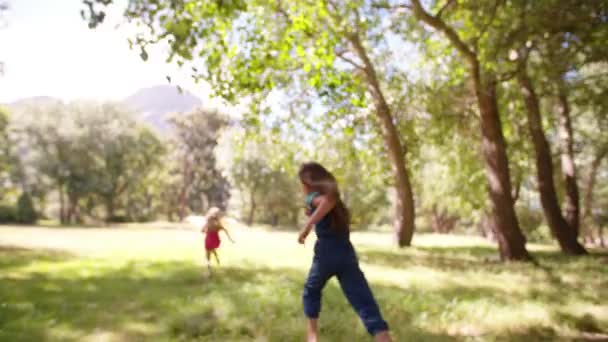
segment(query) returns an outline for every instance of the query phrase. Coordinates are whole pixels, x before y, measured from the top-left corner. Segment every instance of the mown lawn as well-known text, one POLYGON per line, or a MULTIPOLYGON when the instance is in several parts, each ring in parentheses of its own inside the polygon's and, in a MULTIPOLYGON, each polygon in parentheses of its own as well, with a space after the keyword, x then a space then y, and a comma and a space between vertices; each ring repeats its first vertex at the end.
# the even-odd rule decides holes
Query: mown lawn
MULTIPOLYGON (((0 341, 304 341, 304 323, 300 298, 302 285, 311 259, 313 238, 304 247, 297 245, 295 233, 236 227, 232 231, 237 243, 224 242, 220 254, 223 264, 210 278, 202 278, 202 236, 195 231, 156 224, 151 226, 131 226, 127 228, 60 228, 0 227, 0 341)), ((414 249, 397 250, 390 247, 390 236, 382 233, 354 233, 353 238, 365 272, 397 341, 520 340, 608 340, 608 252, 595 250, 591 257, 573 258, 563 257, 550 246, 529 246, 540 264, 497 264, 495 247, 482 240, 469 237, 422 235, 416 237, 414 249)), ((334 280, 325 289, 321 325, 322 341, 365 341, 370 339, 334 280)))

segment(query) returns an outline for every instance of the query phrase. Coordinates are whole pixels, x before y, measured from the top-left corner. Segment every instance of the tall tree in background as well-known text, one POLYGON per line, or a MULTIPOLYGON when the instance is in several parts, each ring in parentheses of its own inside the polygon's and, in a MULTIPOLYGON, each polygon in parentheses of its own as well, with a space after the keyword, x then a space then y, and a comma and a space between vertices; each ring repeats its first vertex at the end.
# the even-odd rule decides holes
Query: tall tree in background
POLYGON ((123 199, 151 171, 152 166, 157 164, 164 151, 160 141, 154 134, 146 128, 137 125, 130 113, 117 105, 109 104, 103 104, 97 107, 86 105, 81 108, 78 125, 82 127, 89 127, 86 134, 86 140, 83 144, 95 159, 93 174, 94 187, 92 191, 102 198, 106 209, 106 221, 113 221, 116 215, 115 211, 119 200, 123 199))
POLYGON ((472 3, 456 4, 449 0, 443 5, 433 2, 432 7, 438 8, 436 14, 431 14, 419 0, 412 0, 410 4, 404 6, 411 9, 417 19, 445 36, 453 47, 462 55, 468 65, 478 103, 482 141, 482 149, 488 181, 493 217, 493 223, 499 244, 501 257, 506 260, 528 260, 530 257, 525 247, 526 240, 520 229, 514 206, 511 180, 506 148, 499 111, 497 88, 500 76, 492 65, 493 61, 488 60, 488 52, 480 49, 483 44, 496 44, 496 33, 501 34, 505 32, 490 32, 496 15, 501 10, 498 4, 484 1, 472 3), (466 20, 467 25, 457 29, 448 23, 449 18, 456 20, 466 20))
POLYGON ((604 133, 608 130, 608 76, 608 64, 603 62, 589 64, 581 68, 580 79, 576 81, 577 86, 571 90, 574 106, 576 112, 575 121, 577 144, 580 148, 579 159, 585 172, 582 184, 583 195, 582 228, 581 233, 588 242, 594 243, 598 240, 600 244, 605 245, 598 216, 606 215, 606 210, 601 201, 596 200, 599 193, 598 184, 601 188, 602 181, 607 176, 605 172, 608 168, 604 167, 608 154, 608 135, 604 133), (593 228, 597 228, 597 240, 593 236, 593 228))
POLYGON ((9 189, 11 177, 12 161, 12 152, 9 134, 9 114, 7 110, 1 107, 0 108, 0 203, 4 199, 5 195, 9 193, 9 189))
POLYGON ((228 198, 228 183, 217 167, 215 151, 222 128, 227 125, 227 119, 215 111, 203 110, 196 110, 190 113, 174 115, 170 120, 174 136, 175 153, 173 157, 176 171, 179 175, 178 196, 177 202, 179 207, 178 214, 181 221, 186 215, 190 209, 200 212, 206 210, 211 205, 225 208, 228 198))
MULTIPOLYGON (((83 219, 83 202, 86 198, 94 204, 97 199, 101 200, 106 210, 105 221, 112 221, 115 216, 116 207, 121 203, 125 194, 133 189, 143 179, 163 153, 162 145, 153 133, 137 124, 131 117, 129 112, 114 104, 100 104, 82 103, 66 105, 58 103, 52 105, 28 108, 19 113, 20 118, 14 128, 20 132, 21 163, 24 170, 43 175, 51 181, 59 196, 59 217, 62 223, 78 222, 83 219)), ((31 176, 26 175, 25 184, 31 183, 31 176)))
POLYGON ((573 90, 582 66, 597 59, 604 44, 597 44, 597 39, 606 35, 606 29, 602 29, 602 9, 590 3, 582 3, 574 1, 563 1, 558 3, 543 2, 538 4, 524 3, 519 4, 517 20, 521 30, 510 40, 515 44, 513 52, 520 60, 518 78, 525 99, 531 136, 535 146, 540 197, 550 227, 564 252, 571 254, 584 254, 585 250, 577 240, 579 229, 580 204, 574 150, 574 132, 571 115, 572 110, 569 93, 573 90), (535 88, 550 90, 544 92, 545 97, 555 96, 556 101, 548 97, 549 103, 555 103, 554 108, 558 108, 558 124, 559 130, 557 137, 561 151, 561 170, 564 176, 565 192, 565 217, 562 215, 554 184, 551 151, 543 130, 540 98, 535 88))
POLYGON ((562 250, 566 253, 576 255, 581 254, 585 254, 585 249, 578 243, 576 230, 568 224, 562 215, 553 178, 553 165, 550 147, 544 132, 542 123, 540 102, 530 76, 528 75, 527 58, 524 58, 517 77, 522 89, 522 93, 524 98, 528 120, 529 133, 533 143, 535 154, 538 187, 542 206, 550 228, 553 234, 558 241, 562 250))
MULTIPOLYGON (((8 1, 4 0, 0 1, 0 29, 2 29, 6 26, 5 19, 5 14, 9 8, 9 4, 8 1)), ((1 59, 0 62, 0 77, 2 77, 3 76, 5 72, 4 67, 5 67, 4 63, 1 59)))
POLYGON ((579 228, 579 200, 574 151, 574 142, 567 88, 566 72, 573 72, 575 64, 584 62, 585 58, 581 58, 583 48, 587 48, 593 44, 581 44, 581 42, 590 42, 589 35, 596 31, 593 26, 600 24, 594 16, 595 9, 591 6, 565 1, 558 4, 542 3, 537 4, 525 3, 520 4, 516 21, 520 27, 518 34, 514 34, 511 40, 514 44, 512 52, 519 60, 517 78, 521 87, 528 118, 528 125, 535 150, 540 198, 550 228, 565 253, 577 255, 586 253, 577 239, 579 228), (566 199, 565 208, 566 216, 562 216, 553 176, 553 165, 550 146, 544 133, 540 99, 534 83, 540 83, 543 89, 551 89, 556 83, 559 112, 559 140, 562 151, 562 171, 565 175, 566 199), (535 70, 535 75, 531 76, 531 70, 535 70))
POLYGON ((68 206, 68 197, 72 197, 72 203, 78 196, 80 190, 87 187, 77 180, 87 180, 85 167, 91 163, 80 165, 79 158, 88 156, 82 147, 76 142, 78 133, 75 127, 71 109, 60 103, 54 103, 43 106, 33 106, 19 110, 18 120, 13 123, 18 137, 14 144, 19 151, 19 161, 16 165, 18 169, 18 177, 23 187, 29 183, 26 170, 33 169, 50 180, 59 197, 59 218, 61 223, 69 223, 71 219, 68 206))
MULTIPOLYGON (((197 59, 203 64, 202 73, 194 68, 195 76, 210 81, 218 94, 229 100, 242 96, 252 96, 254 104, 261 104, 271 91, 289 88, 312 88, 327 101, 333 109, 327 119, 343 118, 353 122, 350 112, 354 107, 365 106, 366 99, 370 99, 374 107, 375 116, 390 162, 396 194, 395 239, 400 246, 410 245, 414 230, 415 209, 404 145, 400 138, 395 122, 394 110, 387 99, 370 46, 377 45, 383 38, 383 33, 376 26, 382 19, 372 8, 359 1, 268 1, 195 2, 155 1, 153 6, 146 0, 131 1, 126 16, 145 25, 150 29, 133 40, 141 47, 142 57, 147 58, 146 45, 167 41, 171 49, 170 58, 177 57, 180 63, 197 59)), ((90 23, 93 27, 104 17, 98 12, 90 5, 90 23)), ((254 116, 260 113, 258 105, 252 112, 254 116)), ((97 1, 106 4, 112 1, 97 1)))
POLYGON ((608 14, 608 7, 605 3, 597 2, 582 2, 573 0, 569 1, 554 2, 551 7, 545 8, 545 15, 542 19, 542 29, 546 34, 538 39, 538 47, 543 59, 542 68, 547 76, 548 81, 552 83, 552 93, 555 97, 555 108, 559 130, 558 138, 561 155, 561 168, 565 189, 565 216, 568 223, 578 235, 579 230, 581 209, 577 169, 574 143, 576 139, 573 126, 572 107, 572 93, 582 66, 586 64, 607 60, 608 49, 605 43, 608 38, 607 18, 608 14))

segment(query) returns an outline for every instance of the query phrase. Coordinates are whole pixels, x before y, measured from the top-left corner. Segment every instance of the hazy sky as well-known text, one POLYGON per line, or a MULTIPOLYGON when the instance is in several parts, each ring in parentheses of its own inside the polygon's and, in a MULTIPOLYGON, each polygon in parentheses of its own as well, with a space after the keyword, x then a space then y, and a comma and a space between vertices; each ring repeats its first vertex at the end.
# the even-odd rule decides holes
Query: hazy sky
MULTIPOLYGON (((172 75, 173 80, 200 97, 206 102, 210 88, 205 85, 195 85, 191 82, 186 70, 180 72, 176 66, 166 64, 163 59, 164 54, 152 52, 149 60, 143 63, 138 53, 129 49, 126 39, 132 31, 128 25, 123 23, 116 29, 117 24, 122 23, 121 7, 117 6, 109 13, 108 20, 102 27, 92 30, 88 29, 86 22, 80 17, 80 11, 83 7, 81 0, 9 0, 11 8, 6 17, 6 27, 0 29, 0 61, 4 62, 4 76, 0 78, 0 104, 31 96, 52 96, 67 100, 82 98, 105 100, 118 100, 128 96, 140 88, 160 84, 167 84, 165 76, 172 75)), ((125 0, 118 0, 124 7, 125 0)))

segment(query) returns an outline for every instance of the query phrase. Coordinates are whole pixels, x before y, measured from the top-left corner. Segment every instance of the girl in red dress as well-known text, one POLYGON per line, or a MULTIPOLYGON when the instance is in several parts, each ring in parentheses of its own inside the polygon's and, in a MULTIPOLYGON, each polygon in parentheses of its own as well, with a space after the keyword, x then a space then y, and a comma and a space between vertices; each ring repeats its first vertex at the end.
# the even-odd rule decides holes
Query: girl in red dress
POLYGON ((205 234, 205 243, 206 255, 208 271, 211 272, 211 255, 215 256, 215 258, 219 266, 220 262, 217 252, 217 250, 222 242, 218 233, 223 230, 227 237, 234 243, 234 241, 229 234, 227 230, 223 226, 220 221, 221 215, 221 210, 213 206, 208 212, 206 216, 206 221, 202 228, 201 232, 205 234))

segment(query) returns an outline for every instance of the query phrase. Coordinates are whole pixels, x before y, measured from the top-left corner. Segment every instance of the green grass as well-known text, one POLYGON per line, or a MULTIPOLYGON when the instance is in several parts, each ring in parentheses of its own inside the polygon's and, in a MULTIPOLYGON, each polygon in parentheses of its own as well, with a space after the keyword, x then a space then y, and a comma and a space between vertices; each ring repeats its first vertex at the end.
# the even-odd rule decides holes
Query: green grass
MULTIPOLYGON (((0 341, 303 341, 304 323, 300 299, 302 286, 312 254, 313 238, 304 247, 298 246, 294 233, 235 227, 232 232, 238 243, 224 242, 220 254, 223 264, 211 278, 202 278, 202 236, 195 231, 184 229, 168 229, 166 224, 122 228, 46 228, 0 227, 0 341)), ((571 258, 562 256, 551 246, 529 246, 541 266, 497 263, 495 247, 482 240, 469 237, 422 235, 416 237, 414 248, 397 250, 390 247, 390 236, 384 233, 353 233, 353 241, 358 250, 362 266, 397 341, 512 340, 608 340, 608 312, 607 253, 595 250, 591 257, 571 258)), ((334 280, 329 283, 324 293, 321 329, 323 341, 364 341, 370 339, 334 280)))

